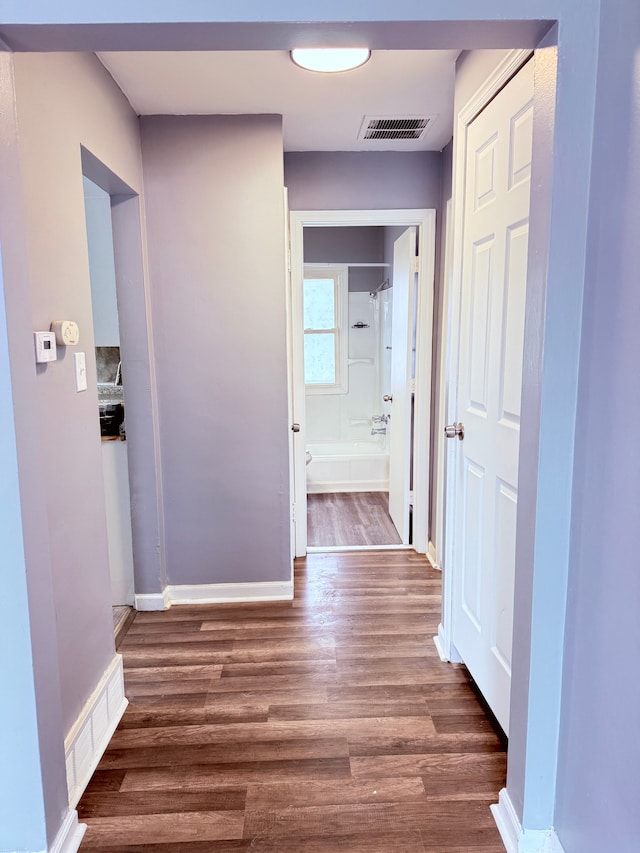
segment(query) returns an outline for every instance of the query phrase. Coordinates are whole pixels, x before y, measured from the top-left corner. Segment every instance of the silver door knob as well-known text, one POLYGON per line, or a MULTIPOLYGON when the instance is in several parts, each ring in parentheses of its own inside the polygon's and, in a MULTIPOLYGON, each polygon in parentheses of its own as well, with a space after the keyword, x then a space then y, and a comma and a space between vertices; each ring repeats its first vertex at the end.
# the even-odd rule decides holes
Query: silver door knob
POLYGON ((299 433, 300 431, 300 425, 297 423, 293 423, 291 427, 291 430, 295 433, 299 433))
POLYGON ((386 402, 392 402, 393 400, 393 395, 391 394, 385 394, 383 397, 383 401, 386 402))
POLYGON ((447 438, 454 438, 457 436, 460 440, 464 440, 464 424, 461 422, 455 422, 451 425, 444 426, 444 433, 447 438))

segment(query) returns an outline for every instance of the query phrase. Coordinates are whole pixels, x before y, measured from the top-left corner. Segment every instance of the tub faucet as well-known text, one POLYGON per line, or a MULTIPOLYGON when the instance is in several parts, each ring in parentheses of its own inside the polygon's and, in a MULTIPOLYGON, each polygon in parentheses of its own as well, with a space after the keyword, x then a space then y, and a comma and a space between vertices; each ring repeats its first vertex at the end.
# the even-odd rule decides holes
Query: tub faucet
POLYGON ((383 413, 382 415, 372 416, 372 424, 371 435, 385 435, 387 431, 387 427, 386 426, 391 416, 383 413))

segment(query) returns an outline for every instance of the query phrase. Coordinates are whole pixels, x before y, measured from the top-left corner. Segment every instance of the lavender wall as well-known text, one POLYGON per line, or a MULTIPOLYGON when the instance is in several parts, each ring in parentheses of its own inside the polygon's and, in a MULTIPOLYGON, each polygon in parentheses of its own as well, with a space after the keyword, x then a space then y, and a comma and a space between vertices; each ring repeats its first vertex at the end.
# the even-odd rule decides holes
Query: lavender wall
POLYGON ((57 617, 57 635, 64 725, 67 732, 111 659, 113 651, 108 559, 98 420, 90 290, 80 144, 84 144, 133 186, 140 185, 139 139, 135 115, 102 66, 91 55, 37 54, 15 56, 16 99, 30 275, 31 328, 46 329, 54 318, 76 319, 81 329, 81 345, 76 349, 86 351, 89 391, 75 392, 72 351, 62 348, 57 363, 35 369, 37 412, 49 414, 34 421, 42 451, 41 488, 45 495, 50 539, 51 567, 57 617))
POLYGON ((142 119, 143 160, 162 446, 167 573, 170 584, 207 584, 227 582, 281 581, 290 579, 289 480, 286 363, 284 215, 281 117, 271 116, 210 117, 146 117, 142 119))
POLYGON ((312 263, 317 262, 332 262, 336 263, 353 262, 364 262, 375 263, 383 261, 383 241, 384 235, 383 228, 379 226, 365 227, 308 227, 304 229, 304 261, 312 263))
POLYGON ((285 155, 285 183, 289 191, 289 205, 291 210, 397 209, 438 208, 440 194, 440 152, 290 152, 285 155))
POLYGON ((637 819, 640 742, 637 731, 640 688, 635 669, 640 649, 640 573, 637 566, 637 529, 640 516, 640 451, 633 431, 623 429, 640 421, 640 385, 636 378, 640 359, 638 270, 640 266, 640 11, 636 0, 611 0, 602 14, 597 104, 598 119, 594 141, 588 261, 583 320, 569 587, 568 597, 556 829, 566 853, 600 853, 604 850, 632 853, 640 848, 640 828, 637 819))
POLYGON ((113 232, 111 214, 111 201, 109 193, 84 176, 83 182, 85 203, 85 212, 91 283, 91 295, 94 339, 95 347, 120 347, 120 337, 116 291, 113 232))
POLYGON ((95 379, 91 310, 80 145, 89 145, 133 182, 140 179, 137 119, 100 64, 91 56, 55 55, 10 56, 1 55, 2 130, 0 239, 3 247, 4 285, 9 341, 31 639, 32 667, 38 714, 38 745, 47 837, 50 843, 67 808, 63 739, 112 658, 113 643, 96 392, 75 393, 71 353, 61 352, 57 363, 35 368, 31 330, 46 329, 53 318, 77 319, 81 330, 81 348, 86 352, 91 384, 95 379))
MULTIPOLYGON (((382 263, 384 256, 384 237, 386 229, 380 226, 364 227, 308 227, 304 229, 304 263, 382 263)), ((350 292, 371 292, 383 281, 387 274, 384 268, 371 268, 350 266, 348 273, 348 288, 350 292)))
MULTIPOLYGON (((16 457, 20 503, 15 508, 21 515, 25 579, 21 575, 19 562, 3 573, 4 595, 8 607, 17 606, 24 593, 23 582, 27 580, 28 610, 15 616, 17 633, 5 648, 11 654, 15 646, 15 660, 21 659, 33 677, 37 716, 37 731, 28 725, 30 687, 21 679, 16 685, 11 677, 11 664, 3 667, 8 691, 17 690, 13 701, 25 703, 22 709, 5 701, 4 708, 9 715, 13 710, 24 715, 19 740, 12 740, 0 763, 3 775, 0 784, 7 811, 2 817, 7 839, 22 839, 7 846, 9 850, 26 845, 27 834, 34 842, 37 834, 52 838, 67 808, 66 772, 64 758, 64 734, 57 640, 56 609, 52 580, 50 543, 46 493, 41 486, 44 455, 38 430, 33 428, 40 410, 37 402, 38 378, 34 368, 31 332, 33 328, 29 265, 26 241, 26 218, 20 167, 13 59, 8 53, 0 53, 0 197, 0 238, 11 382, 3 373, 2 398, 12 404, 16 441, 10 452, 16 457), (24 774, 17 785, 11 761, 15 747, 25 749, 21 766, 24 774), (39 768, 32 768, 41 778, 28 775, 29 761, 36 753, 39 758, 39 768), (25 803, 35 805, 25 818, 25 803), (44 806, 44 815, 35 804, 41 801, 44 806), (28 792, 24 784, 36 787, 28 792), (26 626, 31 636, 23 634, 26 626)), ((2 510, 0 517, 7 560, 14 560, 18 529, 9 510, 2 510)), ((17 487, 10 470, 3 467, 3 485, 8 491, 17 487)), ((2 431, 4 442, 11 442, 11 428, 8 420, 2 431)), ((7 732, 14 732, 7 719, 7 732)))

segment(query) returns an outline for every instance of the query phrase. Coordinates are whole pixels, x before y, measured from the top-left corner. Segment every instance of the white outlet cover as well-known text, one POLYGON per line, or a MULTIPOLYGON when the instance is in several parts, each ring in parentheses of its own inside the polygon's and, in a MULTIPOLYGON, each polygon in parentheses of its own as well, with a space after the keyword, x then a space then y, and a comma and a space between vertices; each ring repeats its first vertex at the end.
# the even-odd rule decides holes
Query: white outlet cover
POLYGON ((76 385, 76 391, 79 392, 87 390, 87 382, 86 363, 85 352, 78 352, 74 354, 75 377, 76 385))

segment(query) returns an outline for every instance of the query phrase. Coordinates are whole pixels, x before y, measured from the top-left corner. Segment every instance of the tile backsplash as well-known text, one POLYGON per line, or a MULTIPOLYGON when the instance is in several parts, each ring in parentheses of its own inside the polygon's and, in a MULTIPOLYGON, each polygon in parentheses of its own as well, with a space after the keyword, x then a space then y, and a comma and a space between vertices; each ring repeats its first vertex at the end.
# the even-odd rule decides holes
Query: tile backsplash
POLYGON ((115 383, 120 356, 120 348, 116 346, 111 347, 95 347, 97 376, 98 383, 115 383))

